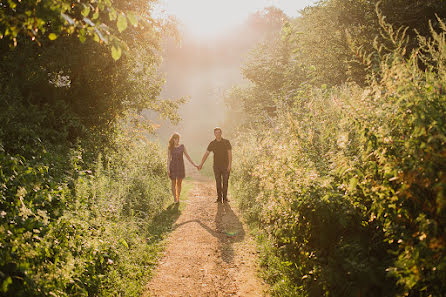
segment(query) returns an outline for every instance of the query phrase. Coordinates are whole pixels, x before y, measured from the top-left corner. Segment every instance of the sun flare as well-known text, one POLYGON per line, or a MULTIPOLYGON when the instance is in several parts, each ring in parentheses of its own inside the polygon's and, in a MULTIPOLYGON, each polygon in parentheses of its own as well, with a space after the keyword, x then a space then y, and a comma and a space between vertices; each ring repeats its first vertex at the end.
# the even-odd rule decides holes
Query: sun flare
POLYGON ((161 9, 165 11, 166 14, 175 16, 180 24, 180 28, 198 37, 209 37, 220 33, 234 26, 243 22, 250 14, 269 6, 275 6, 281 9, 289 16, 297 16, 299 10, 315 2, 315 0, 247 0, 240 1, 238 0, 227 0, 223 1, 211 0, 161 0, 159 4, 161 9))

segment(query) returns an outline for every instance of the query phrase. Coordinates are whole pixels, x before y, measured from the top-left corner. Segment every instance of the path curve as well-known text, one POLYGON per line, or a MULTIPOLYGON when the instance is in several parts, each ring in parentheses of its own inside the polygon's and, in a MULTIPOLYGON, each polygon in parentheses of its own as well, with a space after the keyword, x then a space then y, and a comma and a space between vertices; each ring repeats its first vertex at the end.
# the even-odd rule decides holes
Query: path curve
POLYGON ((154 272, 154 276, 147 286, 146 293, 142 296, 194 296, 268 296, 266 292, 266 286, 257 276, 255 243, 247 233, 247 229, 243 224, 233 202, 223 204, 214 202, 216 195, 215 186, 212 180, 201 178, 193 180, 193 187, 189 193, 186 207, 174 225, 174 230, 169 237, 165 253, 154 272))

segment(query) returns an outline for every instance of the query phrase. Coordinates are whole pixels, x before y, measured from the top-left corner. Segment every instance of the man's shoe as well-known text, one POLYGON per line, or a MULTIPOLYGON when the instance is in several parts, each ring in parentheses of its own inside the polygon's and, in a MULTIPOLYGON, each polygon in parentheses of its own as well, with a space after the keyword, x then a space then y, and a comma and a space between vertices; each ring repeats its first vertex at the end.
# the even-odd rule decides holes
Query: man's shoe
POLYGON ((222 199, 218 198, 213 202, 218 203, 222 201, 220 200, 222 199))
POLYGON ((223 203, 226 203, 230 201, 228 200, 230 199, 226 198, 224 200, 223 198, 223 203))

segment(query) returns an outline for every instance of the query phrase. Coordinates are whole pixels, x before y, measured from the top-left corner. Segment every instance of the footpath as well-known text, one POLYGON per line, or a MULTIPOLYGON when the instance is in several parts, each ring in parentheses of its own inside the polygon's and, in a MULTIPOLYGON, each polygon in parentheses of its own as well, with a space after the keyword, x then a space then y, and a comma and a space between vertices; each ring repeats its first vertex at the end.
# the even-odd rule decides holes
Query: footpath
POLYGON ((147 285, 144 297, 155 296, 179 296, 183 297, 220 296, 268 296, 266 292, 267 287, 257 276, 256 267, 257 255, 254 241, 247 232, 233 201, 226 203, 215 203, 216 195, 214 180, 198 177, 194 177, 184 210, 174 225, 174 231, 170 234, 165 252, 154 272, 154 276, 147 285))

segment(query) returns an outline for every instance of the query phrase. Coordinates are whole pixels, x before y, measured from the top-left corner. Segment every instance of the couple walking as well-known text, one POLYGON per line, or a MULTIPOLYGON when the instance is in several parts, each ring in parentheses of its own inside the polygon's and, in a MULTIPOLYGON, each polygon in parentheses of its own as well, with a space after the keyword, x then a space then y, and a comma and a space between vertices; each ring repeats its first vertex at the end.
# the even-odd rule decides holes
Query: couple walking
POLYGON ((229 140, 222 138, 222 129, 218 127, 214 129, 215 139, 209 144, 203 157, 200 165, 195 164, 188 154, 184 145, 180 143, 180 136, 178 133, 174 133, 169 139, 168 152, 168 173, 172 183, 172 192, 175 203, 178 203, 181 191, 181 185, 185 175, 185 169, 183 155, 184 154, 191 164, 200 171, 211 151, 214 155, 213 168, 216 182, 217 194, 217 200, 214 202, 228 202, 227 195, 229 173, 230 175, 232 160, 232 148, 229 140))

